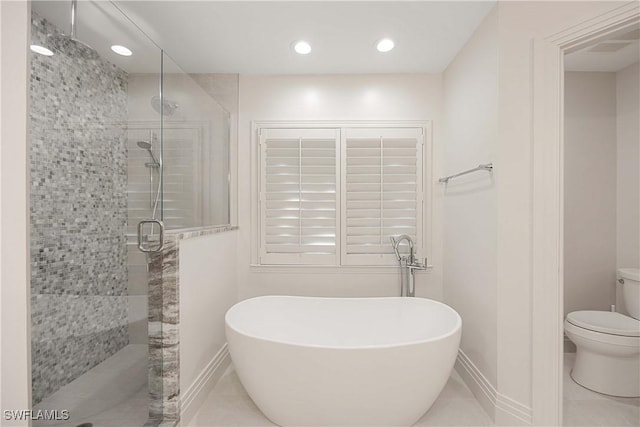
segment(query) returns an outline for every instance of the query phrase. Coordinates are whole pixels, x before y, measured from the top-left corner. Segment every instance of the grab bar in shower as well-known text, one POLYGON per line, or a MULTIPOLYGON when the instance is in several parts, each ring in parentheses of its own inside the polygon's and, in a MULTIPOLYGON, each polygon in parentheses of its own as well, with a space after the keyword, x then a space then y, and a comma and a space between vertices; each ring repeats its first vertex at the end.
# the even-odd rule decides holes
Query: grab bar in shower
POLYGON ((457 177, 477 171, 482 170, 490 172, 492 172, 493 168, 492 162, 487 164, 481 164, 476 167, 456 174, 441 178, 439 180, 440 183, 448 183, 450 179, 457 177))

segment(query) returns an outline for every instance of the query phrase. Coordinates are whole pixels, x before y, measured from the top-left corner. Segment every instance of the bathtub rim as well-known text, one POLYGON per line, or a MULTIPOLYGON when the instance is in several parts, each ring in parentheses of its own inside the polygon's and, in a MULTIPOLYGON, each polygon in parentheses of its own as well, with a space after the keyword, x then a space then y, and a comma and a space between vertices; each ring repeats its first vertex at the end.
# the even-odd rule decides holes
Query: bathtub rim
POLYGON ((301 348, 325 349, 330 350, 362 350, 385 349, 393 349, 431 343, 444 340, 453 336, 460 332, 462 327, 462 319, 458 312, 450 306, 442 302, 427 298, 415 297, 401 297, 397 296, 383 297, 317 297, 284 295, 267 295, 249 298, 238 302, 228 309, 225 315, 225 327, 232 330, 239 335, 264 342, 301 348), (417 340, 391 344, 377 345, 360 345, 356 346, 304 344, 288 341, 276 339, 269 339, 259 336, 241 331, 229 323, 229 313, 237 306, 251 300, 262 299, 271 299, 271 298, 294 299, 322 299, 329 300, 346 299, 350 300, 395 299, 403 299, 410 298, 414 299, 425 300, 445 307, 455 315, 456 322, 454 327, 446 333, 422 340, 417 340))

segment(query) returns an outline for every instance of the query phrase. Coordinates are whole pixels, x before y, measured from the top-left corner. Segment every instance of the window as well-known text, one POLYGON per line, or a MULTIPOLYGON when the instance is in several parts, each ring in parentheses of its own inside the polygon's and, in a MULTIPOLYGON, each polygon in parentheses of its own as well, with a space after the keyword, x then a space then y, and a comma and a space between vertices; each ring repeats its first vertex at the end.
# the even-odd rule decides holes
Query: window
POLYGON ((424 218, 423 153, 425 138, 425 126, 367 127, 349 125, 332 127, 276 128, 262 127, 258 129, 260 146, 259 247, 259 263, 263 265, 396 265, 389 236, 409 234, 415 242, 418 255, 424 256, 423 226, 424 218))
POLYGON ((386 128, 382 129, 345 129, 342 144, 343 172, 342 189, 343 223, 341 233, 344 241, 342 245, 342 265, 363 265, 392 264, 396 262, 390 242, 390 236, 407 234, 411 236, 417 248, 421 247, 422 223, 422 129, 408 128, 397 129, 386 128))
POLYGON ((339 129, 263 129, 260 134, 262 180, 260 204, 261 222, 261 264, 315 264, 334 265, 338 263, 337 235, 338 225, 338 211, 339 129))

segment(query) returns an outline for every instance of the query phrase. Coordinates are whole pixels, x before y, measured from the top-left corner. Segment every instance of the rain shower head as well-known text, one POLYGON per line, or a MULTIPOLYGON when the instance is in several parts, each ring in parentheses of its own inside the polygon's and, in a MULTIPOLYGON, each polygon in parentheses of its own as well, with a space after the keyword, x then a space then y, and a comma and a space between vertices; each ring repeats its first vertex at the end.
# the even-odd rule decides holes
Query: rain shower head
POLYGON ((166 98, 162 99, 158 96, 153 96, 150 101, 151 106, 156 112, 165 116, 169 116, 173 115, 179 106, 179 104, 166 98))
POLYGON ((90 60, 97 59, 100 57, 93 48, 87 44, 69 35, 61 34, 51 34, 47 36, 52 45, 58 50, 66 53, 71 56, 75 56, 90 60))
POLYGON ((48 37, 49 41, 53 44, 55 48, 72 56, 78 56, 87 59, 98 59, 99 57, 98 53, 90 46, 84 42, 77 39, 76 36, 76 12, 77 0, 71 0, 71 29, 69 34, 49 34, 48 37))

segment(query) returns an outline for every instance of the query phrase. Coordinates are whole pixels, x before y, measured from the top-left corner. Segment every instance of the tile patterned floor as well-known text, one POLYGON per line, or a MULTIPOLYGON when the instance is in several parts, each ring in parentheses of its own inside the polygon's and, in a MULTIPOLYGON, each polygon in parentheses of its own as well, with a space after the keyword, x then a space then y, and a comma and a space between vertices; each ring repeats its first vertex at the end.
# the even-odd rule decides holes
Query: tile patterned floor
POLYGON ((577 384, 571 379, 570 374, 575 358, 575 353, 564 353, 564 375, 563 379, 564 391, 564 409, 563 414, 565 426, 605 426, 609 427, 620 426, 640 426, 640 398, 616 398, 591 391, 577 384))
POLYGON ((147 345, 128 345, 105 361, 43 400, 33 410, 44 409, 68 409, 71 417, 68 421, 33 421, 33 427, 58 426, 77 426, 83 423, 92 423, 94 427, 142 427, 148 418, 147 357, 147 345))
MULTIPOLYGON (((115 355, 41 402, 35 409, 69 409, 73 418, 65 422, 33 422, 34 427, 57 426, 75 426, 90 421, 94 427, 141 427, 147 419, 148 409, 147 382, 147 354, 145 345, 129 345, 115 355)), ((615 398, 587 390, 574 382, 570 377, 570 371, 576 354, 566 353, 564 359, 564 426, 640 426, 640 398, 615 398)), ((223 376, 192 419, 181 423, 182 427, 274 426, 258 409, 248 395, 231 366, 223 376)), ((432 407, 415 425, 420 427, 431 426, 492 426, 492 422, 458 374, 454 371, 443 391, 432 407)))
MULTIPOLYGON (((212 427, 243 426, 259 427, 264 426, 275 426, 261 412, 255 405, 240 382, 235 372, 231 366, 208 396, 206 400, 191 420, 187 420, 181 423, 181 427, 212 427)), ((432 407, 414 426, 492 426, 492 422, 458 374, 454 371, 443 391, 432 407)))

